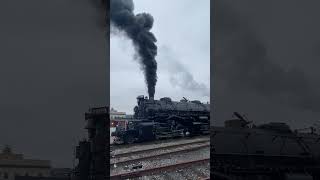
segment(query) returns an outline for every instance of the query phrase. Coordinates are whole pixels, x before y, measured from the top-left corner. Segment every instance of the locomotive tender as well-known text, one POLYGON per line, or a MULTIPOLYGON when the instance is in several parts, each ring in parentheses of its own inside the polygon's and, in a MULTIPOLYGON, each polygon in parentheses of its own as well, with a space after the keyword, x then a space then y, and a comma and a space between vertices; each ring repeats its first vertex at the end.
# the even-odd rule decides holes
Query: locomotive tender
POLYGON ((149 99, 142 95, 137 97, 137 106, 135 106, 133 119, 127 121, 127 125, 124 127, 117 127, 115 132, 111 135, 116 137, 116 142, 131 143, 141 141, 151 140, 165 138, 170 138, 182 136, 191 136, 205 134, 209 134, 210 110, 210 103, 202 103, 198 100, 190 101, 185 98, 178 102, 174 101, 167 97, 161 98, 159 100, 149 99))

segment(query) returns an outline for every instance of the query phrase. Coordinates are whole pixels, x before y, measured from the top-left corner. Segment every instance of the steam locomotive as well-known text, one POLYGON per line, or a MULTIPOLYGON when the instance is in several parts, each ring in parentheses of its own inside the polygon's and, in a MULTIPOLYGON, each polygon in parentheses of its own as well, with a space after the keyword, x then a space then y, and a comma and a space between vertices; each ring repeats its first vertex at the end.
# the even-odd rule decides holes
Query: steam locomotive
POLYGON ((320 180, 320 135, 314 128, 310 128, 308 133, 306 129, 296 130, 292 130, 286 123, 274 122, 259 125, 255 125, 250 121, 238 113, 234 113, 237 118, 225 121, 225 127, 211 127, 211 170, 213 179, 230 179, 249 180, 254 179, 277 180, 303 179, 320 180))
POLYGON ((127 120, 125 127, 117 127, 115 131, 111 135, 115 137, 115 142, 130 143, 157 139, 178 137, 183 136, 192 136, 210 133, 209 123, 210 121, 210 103, 202 103, 198 100, 190 101, 184 98, 179 102, 173 101, 168 97, 160 98, 159 100, 149 99, 142 95, 137 97, 137 106, 134 107, 134 114, 133 119, 127 120))

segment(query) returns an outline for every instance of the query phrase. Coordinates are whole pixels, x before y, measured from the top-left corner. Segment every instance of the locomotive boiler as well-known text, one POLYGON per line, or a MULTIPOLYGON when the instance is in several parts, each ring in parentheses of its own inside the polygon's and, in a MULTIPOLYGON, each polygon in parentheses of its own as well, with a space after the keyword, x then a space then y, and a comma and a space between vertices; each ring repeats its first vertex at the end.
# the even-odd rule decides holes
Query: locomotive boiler
POLYGON ((132 143, 138 141, 152 140, 155 139, 169 138, 181 136, 192 136, 209 133, 210 111, 210 103, 203 103, 197 100, 190 101, 185 98, 179 101, 173 101, 168 97, 160 98, 159 100, 155 100, 152 98, 148 99, 142 95, 137 97, 137 106, 134 107, 134 114, 133 119, 127 120, 126 127, 117 127, 115 132, 111 135, 116 137, 116 141, 120 141, 126 143, 132 143))

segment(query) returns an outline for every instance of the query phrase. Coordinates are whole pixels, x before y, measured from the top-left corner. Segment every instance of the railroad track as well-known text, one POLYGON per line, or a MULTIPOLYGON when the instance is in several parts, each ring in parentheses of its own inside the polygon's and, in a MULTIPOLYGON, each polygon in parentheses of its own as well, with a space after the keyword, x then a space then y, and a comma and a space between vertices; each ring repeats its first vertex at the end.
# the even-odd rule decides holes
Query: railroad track
POLYGON ((117 146, 113 146, 112 148, 112 152, 114 152, 110 155, 119 156, 123 156, 130 153, 140 152, 140 151, 144 150, 146 151, 158 148, 159 149, 163 148, 164 149, 168 147, 178 147, 181 145, 185 145, 203 142, 210 142, 210 138, 208 137, 204 138, 196 139, 191 139, 184 142, 171 141, 159 143, 157 142, 145 144, 142 143, 137 145, 138 144, 135 144, 130 146, 126 145, 126 147, 122 147, 118 148, 117 146), (124 151, 128 149, 136 149, 134 150, 128 151, 124 151), (142 149, 141 148, 141 147, 147 147, 142 149), (121 152, 116 152, 119 151, 121 152), (137 148, 138 147, 140 148, 137 148))
MULTIPOLYGON (((179 169, 185 168, 189 168, 193 166, 204 164, 207 166, 210 161, 210 158, 205 158, 203 159, 189 161, 173 164, 156 167, 140 170, 139 170, 132 172, 121 173, 112 175, 110 177, 111 180, 130 179, 136 178, 139 177, 148 176, 156 174, 159 174, 163 172, 167 172, 165 173, 179 169)), ((197 177, 195 178, 201 180, 210 179, 207 175, 200 175, 200 177, 197 177)), ((193 178, 189 177, 194 180, 194 176, 193 178)))
POLYGON ((113 154, 111 153, 110 165, 111 177, 114 179, 128 179, 127 176, 134 176, 139 177, 145 174, 154 174, 146 178, 139 178, 139 180, 156 179, 168 179, 170 180, 170 177, 176 177, 171 179, 186 179, 182 177, 195 176, 190 179, 199 179, 203 180, 208 179, 210 164, 208 162, 205 166, 204 163, 197 163, 199 160, 209 158, 210 146, 210 138, 202 138, 200 139, 191 139, 190 141, 172 142, 161 144, 149 145, 133 148, 136 150, 126 149, 118 150, 113 154), (155 174, 154 173, 167 170, 174 169, 179 169, 179 173, 173 171, 167 173, 155 174), (196 176, 192 174, 199 174, 198 170, 203 171, 201 176, 196 176), (196 164, 193 164, 185 161, 188 160, 196 164), (178 167, 187 167, 182 169, 178 167))
POLYGON ((112 155, 113 158, 110 159, 110 164, 111 166, 115 164, 132 162, 139 161, 165 155, 178 153, 190 151, 210 146, 210 140, 202 140, 200 141, 183 143, 172 145, 151 148, 139 150, 122 153, 120 153, 112 155))
POLYGON ((167 155, 171 155, 190 151, 194 151, 202 148, 209 147, 210 147, 210 142, 204 142, 200 143, 194 143, 186 145, 180 146, 182 147, 176 147, 176 146, 164 148, 157 148, 149 150, 144 150, 137 152, 132 153, 134 154, 128 153, 125 154, 128 156, 122 156, 121 158, 115 159, 114 158, 110 159, 110 164, 111 166, 125 164, 123 163, 128 163, 141 162, 141 161, 150 159, 167 155), (158 151, 162 150, 161 151, 161 152, 158 151))
POLYGON ((172 138, 163 140, 159 140, 143 142, 136 143, 130 144, 112 144, 110 145, 111 149, 126 149, 131 148, 135 146, 142 146, 155 145, 159 145, 163 144, 176 142, 179 141, 195 141, 199 140, 210 139, 210 136, 206 135, 202 135, 204 136, 200 136, 185 138, 179 137, 181 138, 172 138))

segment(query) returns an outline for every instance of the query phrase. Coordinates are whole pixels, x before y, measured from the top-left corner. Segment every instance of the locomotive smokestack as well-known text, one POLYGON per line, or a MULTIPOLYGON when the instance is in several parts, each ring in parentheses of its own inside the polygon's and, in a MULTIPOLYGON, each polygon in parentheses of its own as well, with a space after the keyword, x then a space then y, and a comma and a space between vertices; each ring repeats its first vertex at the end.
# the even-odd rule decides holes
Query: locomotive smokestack
POLYGON ((150 14, 144 13, 139 14, 135 15, 133 11, 134 9, 134 5, 133 0, 110 0, 111 6, 110 12, 111 16, 111 25, 119 29, 124 31, 128 37, 132 40, 133 44, 138 56, 137 57, 145 76, 145 81, 147 85, 149 97, 154 97, 155 92, 155 88, 157 81, 157 63, 155 57, 157 54, 157 47, 155 43, 157 41, 154 35, 150 30, 152 29, 154 19, 150 14))

